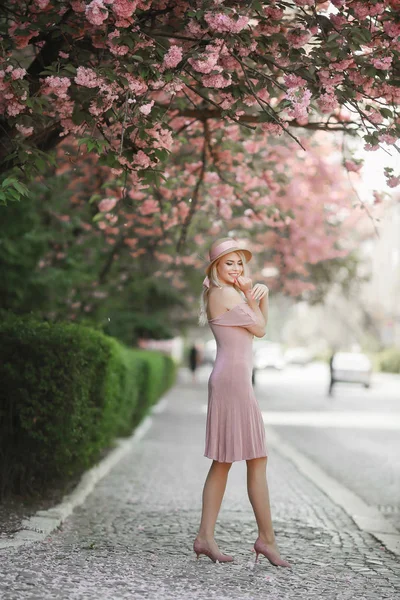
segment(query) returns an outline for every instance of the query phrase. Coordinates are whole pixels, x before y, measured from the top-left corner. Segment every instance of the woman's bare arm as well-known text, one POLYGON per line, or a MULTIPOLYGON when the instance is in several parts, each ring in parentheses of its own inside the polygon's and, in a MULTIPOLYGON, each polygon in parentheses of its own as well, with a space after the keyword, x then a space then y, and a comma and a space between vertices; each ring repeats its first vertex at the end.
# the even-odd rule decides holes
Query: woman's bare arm
POLYGON ((257 320, 257 325, 252 326, 246 328, 257 337, 263 337, 266 332, 266 326, 268 318, 268 294, 261 299, 259 305, 253 297, 251 291, 244 292, 247 302, 249 306, 253 311, 255 315, 257 320))

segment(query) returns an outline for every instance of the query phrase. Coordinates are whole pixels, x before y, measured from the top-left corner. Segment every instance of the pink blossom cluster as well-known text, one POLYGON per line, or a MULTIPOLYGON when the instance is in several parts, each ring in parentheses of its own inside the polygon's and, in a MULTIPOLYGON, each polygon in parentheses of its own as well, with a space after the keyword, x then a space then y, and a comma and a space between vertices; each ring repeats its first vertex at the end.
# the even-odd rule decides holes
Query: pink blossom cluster
POLYGON ((159 209, 159 205, 157 201, 153 199, 147 199, 140 205, 139 210, 140 214, 144 215, 148 215, 156 213, 159 209))
POLYGON ((223 13, 213 13, 209 12, 204 15, 204 17, 207 23, 211 29, 219 33, 238 33, 243 30, 247 26, 249 22, 249 17, 242 15, 235 19, 223 13))
POLYGON ((295 48, 300 48, 307 44, 313 34, 308 30, 301 27, 294 29, 287 34, 287 38, 289 43, 295 48))
POLYGON ((104 21, 108 18, 108 10, 104 4, 103 0, 91 0, 90 4, 86 5, 85 11, 87 20, 93 25, 97 26, 102 25, 104 21))
POLYGON ((50 0, 35 0, 35 5, 41 10, 42 10, 46 9, 50 2, 50 0))
POLYGON ((289 117, 296 119, 304 119, 308 117, 308 108, 310 104, 312 94, 311 91, 305 88, 296 88, 296 90, 292 89, 288 90, 285 96, 291 103, 291 108, 287 109, 287 113, 289 117))
POLYGON ((66 77, 49 76, 44 78, 42 89, 42 93, 47 94, 53 94, 61 99, 68 99, 68 88, 70 87, 71 83, 70 79, 66 77))
POLYGON ((216 88, 221 89, 219 88, 224 88, 230 86, 232 82, 230 73, 227 77, 221 74, 209 75, 204 75, 202 78, 202 82, 205 87, 216 88))
POLYGON ((169 254, 157 251, 153 253, 155 254, 154 255, 157 259, 158 260, 163 263, 170 264, 174 262, 174 258, 169 254))
POLYGON ((332 92, 326 93, 320 95, 317 102, 320 109, 322 113, 329 113, 334 111, 339 108, 339 104, 335 94, 332 92))
POLYGON ((121 18, 125 19, 129 19, 133 14, 137 8, 137 4, 138 4, 137 0, 114 0, 112 3, 112 9, 115 15, 121 18))
POLYGON ((354 67, 355 63, 354 58, 348 58, 350 59, 345 59, 335 62, 332 64, 332 68, 336 71, 343 71, 349 68, 350 67, 354 67))
POLYGON ((33 28, 31 23, 28 24, 18 20, 19 21, 11 22, 11 23, 8 29, 8 35, 12 36, 15 48, 20 49, 27 47, 33 37, 37 36, 38 31, 33 28), (21 30, 26 30, 25 34, 21 34, 21 30), (16 30, 19 30, 17 35, 16 30))
POLYGON ((77 13, 81 13, 85 12, 86 6, 84 0, 70 0, 70 4, 73 11, 77 13))
POLYGON ((151 141, 151 146, 154 148, 163 148, 167 150, 172 150, 173 142, 172 131, 163 127, 162 127, 160 123, 156 123, 152 128, 146 130, 146 134, 150 137, 151 141))
POLYGON ((400 176, 395 177, 393 176, 392 176, 387 179, 387 184, 390 188, 394 188, 400 185, 400 176))
POLYGON ((400 22, 392 21, 385 21, 383 25, 385 33, 390 37, 393 38, 398 38, 400 35, 400 22))
POLYGON ((141 150, 140 150, 135 154, 133 162, 140 167, 144 168, 148 168, 150 166, 151 162, 150 158, 141 150))
POLYGON ((10 72, 12 80, 16 80, 23 79, 27 73, 25 68, 14 68, 10 66, 4 71, 7 72, 5 73, 10 72))
POLYGON ((5 95, 3 99, 7 100, 6 109, 7 114, 12 117, 15 117, 25 111, 25 105, 19 102, 14 98, 12 97, 8 97, 8 95, 5 95))
POLYGON ((21 91, 19 84, 13 84, 24 77, 26 73, 25 69, 19 68, 14 68, 13 65, 5 63, 4 66, 6 68, 0 70, 0 114, 6 114, 11 117, 15 117, 22 113, 26 110, 26 106, 22 103, 27 99, 27 92, 23 88, 21 91))
POLYGON ((341 30, 343 26, 347 25, 348 24, 348 20, 347 19, 344 15, 340 14, 330 14, 329 17, 331 21, 336 28, 336 29, 341 30))
POLYGON ((108 34, 108 40, 107 45, 111 53, 116 56, 122 56, 126 55, 129 51, 129 47, 124 44, 119 44, 115 41, 120 37, 120 31, 117 29, 108 34))
POLYGON ((241 57, 245 57, 248 56, 257 50, 258 46, 258 41, 254 40, 247 46, 242 46, 238 48, 238 53, 241 57))
POLYGON ((356 162, 353 160, 345 160, 344 163, 345 169, 346 167, 347 171, 354 172, 359 172, 361 169, 363 165, 363 163, 361 162, 356 162))
POLYGON ((137 96, 145 93, 148 89, 148 85, 143 78, 138 75, 135 76, 130 73, 124 73, 124 77, 128 82, 128 88, 130 92, 137 96))
MULTIPOLYGON (((280 23, 275 21, 271 19, 261 24, 260 25, 258 29, 259 29, 260 34, 262 34, 266 36, 272 36, 273 34, 280 33, 281 29, 281 27, 280 23)), ((274 45, 277 46, 278 44, 271 43, 271 45, 272 49, 274 45)))
POLYGON ((257 102, 256 98, 252 95, 247 94, 243 99, 242 97, 242 102, 247 106, 253 106, 258 103, 257 102))
POLYGON ((273 20, 279 20, 283 17, 284 11, 280 8, 274 5, 272 5, 264 7, 264 12, 265 16, 273 20))
POLYGON ((212 45, 207 47, 207 51, 199 54, 197 58, 189 58, 188 63, 192 66, 194 70, 200 73, 207 74, 211 73, 211 71, 221 71, 223 68, 217 65, 219 58, 219 48, 212 45))
POLYGON ((288 74, 284 76, 284 81, 286 86, 290 89, 294 89, 305 86, 306 82, 303 78, 294 74, 288 74))
POLYGON ((190 210, 190 208, 186 202, 182 201, 177 204, 178 214, 182 222, 184 222, 188 215, 190 210))
POLYGON ((221 92, 220 94, 220 98, 221 100, 219 104, 220 107, 225 110, 232 107, 236 102, 237 100, 228 92, 221 92))
POLYGON ((107 83, 104 81, 102 81, 99 87, 99 93, 93 101, 91 102, 89 110, 90 113, 95 116, 99 116, 103 114, 112 107, 114 103, 120 96, 120 91, 116 83, 107 83))
POLYGON ((185 87, 183 81, 178 78, 174 78, 173 80, 168 83, 167 84, 164 88, 165 93, 171 94, 171 96, 173 96, 178 93, 182 91, 185 87))
POLYGON ((128 247, 133 248, 136 246, 137 246, 138 240, 137 238, 126 238, 124 241, 124 242, 128 247))
POLYGON ((368 16, 373 17, 380 15, 385 11, 385 6, 384 2, 378 2, 374 4, 370 2, 361 1, 351 2, 351 8, 355 14, 358 19, 363 20, 368 16))
POLYGON ((117 203, 117 199, 115 198, 109 197, 101 200, 98 207, 100 212, 108 212, 112 210, 113 210, 117 203))
POLYGON ((364 114, 366 115, 370 122, 375 123, 373 124, 377 125, 382 123, 384 119, 381 113, 377 110, 371 107, 369 110, 365 109, 364 114))
POLYGON ((93 69, 86 67, 79 66, 77 70, 77 73, 74 80, 76 84, 84 87, 91 88, 99 87, 101 83, 101 80, 93 69))
POLYGON ((166 68, 174 68, 181 62, 183 53, 182 48, 174 44, 170 46, 168 52, 164 55, 163 62, 163 66, 166 68))
POLYGON ((263 132, 269 133, 276 136, 279 136, 283 134, 283 130, 281 126, 279 124, 270 122, 266 122, 261 124, 261 128, 263 132))
POLYGON ((375 58, 371 59, 371 62, 375 68, 383 70, 389 70, 392 64, 392 57, 388 56, 380 58, 375 58))
POLYGON ((139 107, 139 111, 144 115, 146 116, 149 115, 154 104, 154 100, 153 100, 149 103, 143 104, 143 105, 139 107))
POLYGON ((344 78, 344 74, 341 72, 333 74, 332 72, 326 69, 321 69, 318 73, 318 77, 322 86, 324 87, 327 92, 332 93, 337 86, 343 82, 344 78))
POLYGON ((383 142, 389 145, 392 145, 396 143, 397 139, 395 133, 391 134, 386 132, 387 133, 380 133, 378 137, 380 142, 383 142))

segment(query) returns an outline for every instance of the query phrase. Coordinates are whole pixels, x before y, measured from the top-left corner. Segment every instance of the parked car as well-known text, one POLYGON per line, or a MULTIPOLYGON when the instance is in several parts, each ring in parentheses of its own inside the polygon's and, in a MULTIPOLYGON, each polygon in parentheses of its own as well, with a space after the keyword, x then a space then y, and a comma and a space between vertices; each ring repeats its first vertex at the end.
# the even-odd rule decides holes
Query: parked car
POLYGON ((278 343, 264 342, 258 347, 256 346, 254 350, 253 360, 254 368, 257 370, 271 368, 279 370, 283 369, 285 365, 285 361, 281 345, 278 343))
POLYGON ((309 363, 313 360, 313 356, 310 350, 306 347, 294 347, 292 348, 288 348, 285 353, 284 356, 286 363, 291 364, 301 365, 303 366, 309 363))
POLYGON ((338 352, 334 354, 332 361, 332 379, 334 383, 339 382, 358 383, 363 385, 367 388, 370 387, 372 370, 372 365, 370 360, 364 353, 342 352, 338 352))

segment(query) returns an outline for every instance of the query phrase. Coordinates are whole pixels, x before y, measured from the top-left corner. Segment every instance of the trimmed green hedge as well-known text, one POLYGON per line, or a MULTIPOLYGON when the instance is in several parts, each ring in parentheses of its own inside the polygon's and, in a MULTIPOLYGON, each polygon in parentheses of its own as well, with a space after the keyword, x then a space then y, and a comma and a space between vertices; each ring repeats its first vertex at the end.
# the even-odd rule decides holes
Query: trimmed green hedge
POLYGON ((9 493, 32 493, 69 480, 97 461, 103 450, 110 447, 115 436, 128 435, 165 391, 172 385, 175 377, 175 364, 171 358, 160 353, 128 349, 113 339, 95 330, 74 324, 53 324, 7 315, 0 325, 0 490, 2 496, 9 493))

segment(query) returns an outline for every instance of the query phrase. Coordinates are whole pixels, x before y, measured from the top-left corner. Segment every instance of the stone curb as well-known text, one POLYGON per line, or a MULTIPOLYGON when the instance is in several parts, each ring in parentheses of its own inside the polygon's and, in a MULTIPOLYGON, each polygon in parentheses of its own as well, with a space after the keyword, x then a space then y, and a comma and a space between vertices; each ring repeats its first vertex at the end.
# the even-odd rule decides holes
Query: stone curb
POLYGON ((126 456, 133 447, 145 434, 151 426, 153 420, 151 414, 163 412, 167 404, 167 398, 163 397, 152 409, 150 414, 143 421, 129 438, 118 438, 115 442, 116 447, 108 453, 106 457, 82 475, 80 481, 73 491, 64 497, 59 504, 47 510, 39 510, 31 517, 22 521, 22 528, 10 539, 0 541, 0 549, 15 547, 41 541, 57 529, 78 506, 82 505, 95 486, 120 460, 126 456))
POLYGON ((308 478, 334 502, 342 508, 353 520, 360 530, 373 536, 395 555, 400 557, 400 535, 398 531, 376 508, 365 503, 360 497, 323 471, 320 467, 290 444, 282 439, 273 428, 266 426, 266 430, 268 442, 277 452, 286 457, 298 468, 300 472, 308 478))

